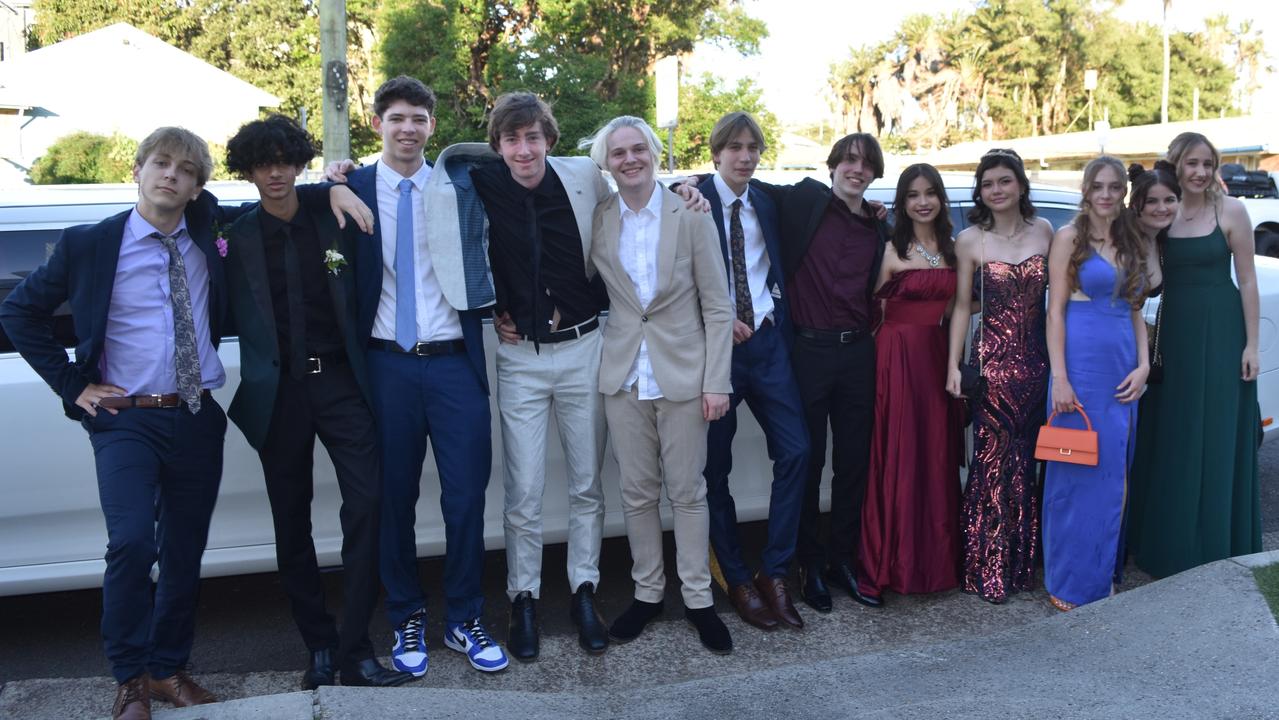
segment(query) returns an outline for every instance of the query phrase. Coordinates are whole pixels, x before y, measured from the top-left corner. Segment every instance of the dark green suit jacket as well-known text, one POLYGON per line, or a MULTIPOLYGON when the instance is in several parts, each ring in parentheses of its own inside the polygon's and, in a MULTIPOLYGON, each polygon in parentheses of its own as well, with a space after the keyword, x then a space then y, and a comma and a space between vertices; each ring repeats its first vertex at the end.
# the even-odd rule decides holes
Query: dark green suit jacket
MULTIPOLYGON (((281 361, 260 225, 261 205, 256 205, 226 229, 227 251, 225 262, 230 308, 238 334, 241 363, 239 384, 227 415, 241 430, 251 445, 259 450, 263 447, 270 427, 280 378, 281 361)), ((344 338, 348 359, 366 402, 371 402, 365 358, 365 348, 357 336, 354 303, 347 300, 354 297, 354 275, 348 265, 336 275, 326 274, 340 332, 344 338)), ((308 212, 321 246, 339 251, 346 258, 354 257, 356 234, 339 229, 327 203, 309 202, 309 196, 300 211, 308 212)))

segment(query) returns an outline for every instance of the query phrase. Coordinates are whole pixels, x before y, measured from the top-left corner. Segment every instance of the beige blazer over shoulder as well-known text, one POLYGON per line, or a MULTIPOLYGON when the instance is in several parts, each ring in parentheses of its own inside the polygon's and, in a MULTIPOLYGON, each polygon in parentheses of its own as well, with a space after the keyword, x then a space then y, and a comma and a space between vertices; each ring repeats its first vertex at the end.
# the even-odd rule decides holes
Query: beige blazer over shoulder
POLYGON ((591 261, 607 286, 611 306, 605 329, 598 390, 608 396, 617 393, 626 381, 642 340, 646 340, 651 366, 664 398, 674 401, 694 400, 704 393, 731 393, 732 328, 733 316, 716 225, 709 214, 685 208, 683 199, 663 189, 655 293, 650 305, 643 308, 619 256, 620 224, 619 196, 616 192, 599 204, 594 213, 591 261))

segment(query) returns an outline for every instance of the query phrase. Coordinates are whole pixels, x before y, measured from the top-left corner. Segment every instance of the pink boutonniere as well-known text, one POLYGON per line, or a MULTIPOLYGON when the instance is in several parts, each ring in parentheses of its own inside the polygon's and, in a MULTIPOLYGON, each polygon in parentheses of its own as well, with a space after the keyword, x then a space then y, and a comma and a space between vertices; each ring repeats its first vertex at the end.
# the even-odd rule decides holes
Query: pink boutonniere
POLYGON ((221 258, 226 258, 228 251, 228 242, 226 238, 225 226, 215 222, 213 229, 213 234, 215 238, 215 246, 221 258))

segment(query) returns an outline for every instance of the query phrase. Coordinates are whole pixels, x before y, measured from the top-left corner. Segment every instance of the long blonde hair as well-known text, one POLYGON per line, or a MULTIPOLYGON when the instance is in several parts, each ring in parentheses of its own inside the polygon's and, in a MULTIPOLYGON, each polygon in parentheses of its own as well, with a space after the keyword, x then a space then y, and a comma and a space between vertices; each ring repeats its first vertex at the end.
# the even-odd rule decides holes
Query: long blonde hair
POLYGON ((1213 177, 1205 191, 1206 199, 1215 206, 1219 206, 1223 195, 1220 178, 1221 157, 1219 152, 1207 137, 1199 133, 1187 131, 1179 134, 1170 143, 1167 153, 1167 160, 1175 167, 1178 183, 1182 182, 1182 159, 1186 153, 1201 144, 1207 147, 1211 154, 1213 163, 1213 177))
MULTIPOLYGON (((1143 248, 1143 237, 1135 217, 1126 211, 1121 194, 1115 217, 1110 224, 1109 233, 1116 252, 1115 259, 1121 275, 1117 279, 1114 296, 1121 297, 1134 309, 1139 309, 1145 302, 1146 254, 1143 248)), ((1093 183, 1102 169, 1111 168, 1127 193, 1127 172, 1122 162, 1115 157, 1103 155, 1093 159, 1085 166, 1081 192, 1080 211, 1072 221, 1076 234, 1068 269, 1068 276, 1071 290, 1080 290, 1079 269, 1091 252, 1090 239, 1093 233, 1089 196, 1093 183)))

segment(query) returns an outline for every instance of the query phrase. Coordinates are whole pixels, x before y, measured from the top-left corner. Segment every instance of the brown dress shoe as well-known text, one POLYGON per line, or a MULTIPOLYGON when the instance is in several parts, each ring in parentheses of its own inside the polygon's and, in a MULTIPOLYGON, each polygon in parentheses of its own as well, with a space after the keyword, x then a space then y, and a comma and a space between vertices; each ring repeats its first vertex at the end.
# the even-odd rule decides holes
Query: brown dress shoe
POLYGON ((786 624, 797 629, 803 628, 804 624, 789 595, 784 579, 767 577, 760 573, 756 573, 754 580, 754 585, 774 616, 786 624))
POLYGON ((208 691, 200 686, 184 670, 179 670, 172 675, 163 679, 151 678, 150 683, 150 694, 152 699, 166 701, 177 707, 186 707, 217 702, 217 698, 208 691))
POLYGON ((729 593, 730 601, 741 618, 746 622, 751 625, 764 630, 772 630, 776 628, 778 623, 772 612, 750 583, 732 586, 729 593))
POLYGON ((112 710, 112 720, 150 720, 152 716, 151 712, 148 675, 144 673, 119 685, 116 698, 112 710))

